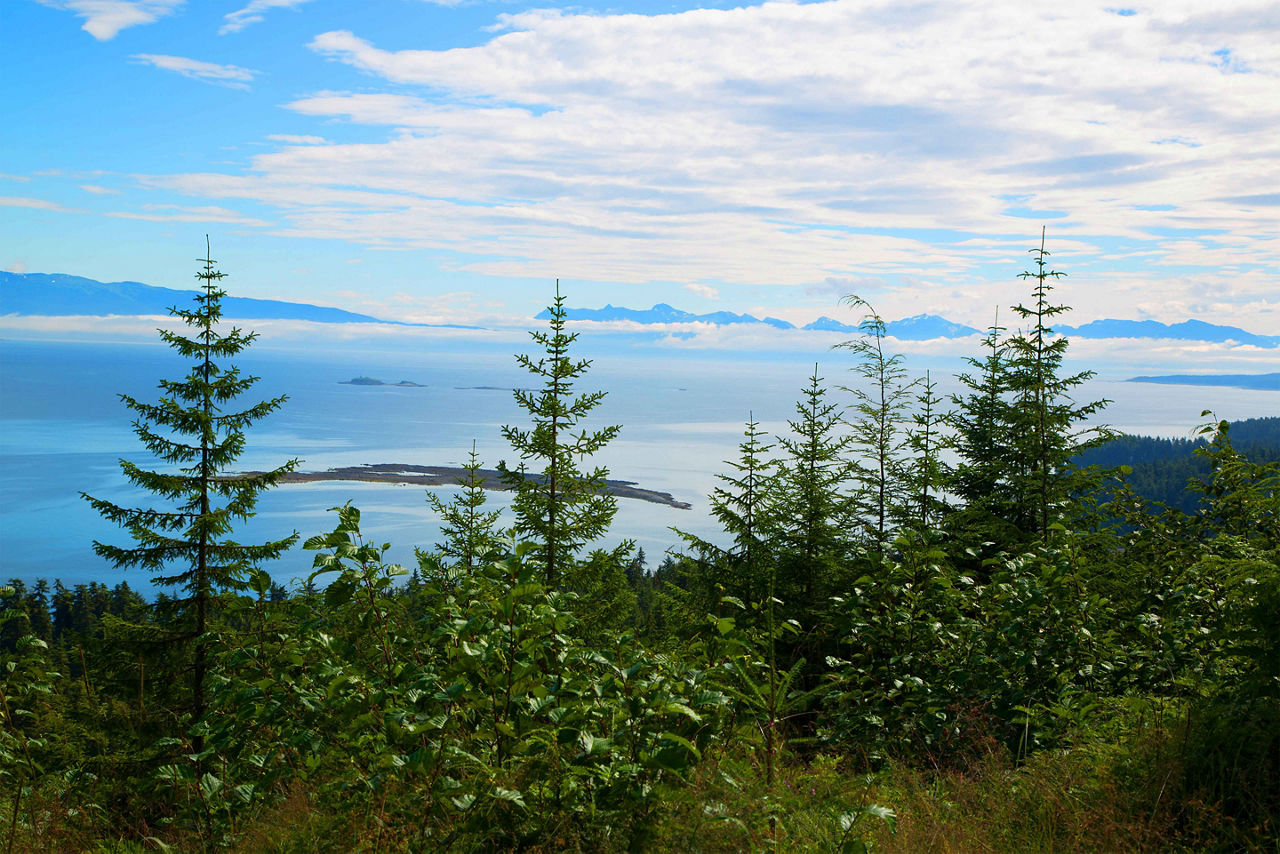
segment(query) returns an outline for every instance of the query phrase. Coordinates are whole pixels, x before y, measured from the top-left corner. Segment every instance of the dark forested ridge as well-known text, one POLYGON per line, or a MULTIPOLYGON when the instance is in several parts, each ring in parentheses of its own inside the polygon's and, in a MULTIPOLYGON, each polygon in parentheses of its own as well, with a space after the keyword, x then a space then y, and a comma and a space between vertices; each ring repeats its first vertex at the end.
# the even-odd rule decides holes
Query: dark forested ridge
POLYGON ((846 346, 848 386, 830 386, 818 370, 796 379, 797 402, 778 435, 759 429, 764 413, 745 413, 742 440, 709 499, 724 536, 718 543, 687 535, 683 551, 651 559, 612 529, 616 504, 595 457, 624 427, 592 423, 598 404, 559 293, 519 363, 533 386, 513 392, 517 423, 502 428, 514 454, 497 469, 516 497, 507 515, 486 505, 487 470, 473 448, 451 497, 425 497, 442 531, 409 568, 388 564, 351 503, 335 509, 328 532, 307 532, 315 572, 292 590, 273 584, 265 568, 292 535, 255 545, 234 538, 257 496, 295 465, 249 474, 229 468, 252 439, 251 426, 286 400, 244 401, 255 382, 231 363, 255 336, 218 325, 221 274, 207 261, 195 309, 177 311, 190 333, 162 332, 178 367, 156 402, 124 398, 142 446, 171 464, 157 471, 122 461, 122 475, 152 499, 136 508, 89 500, 122 530, 99 554, 153 572, 165 591, 148 601, 124 584, 13 583, 0 589, 0 842, 11 851, 922 851, 1273 851, 1280 842, 1280 462, 1273 461, 1279 419, 1207 423, 1199 443, 1112 436, 1093 424, 1107 403, 1075 399, 1090 372, 1067 374, 1054 269, 1042 240, 1024 274, 1028 297, 1012 307, 1020 332, 990 327, 947 399, 929 374, 912 377, 871 305, 850 297, 864 319, 846 346), (1114 465, 1173 467, 1190 454, 1204 466, 1190 474, 1201 502, 1192 514, 1152 507, 1114 465))
MULTIPOLYGON (((1193 514, 1202 504, 1202 494, 1189 485, 1211 477, 1211 461, 1203 453, 1210 441, 1203 436, 1183 438, 1166 438, 1124 434, 1086 451, 1076 459, 1081 466, 1097 465, 1105 468, 1127 466, 1133 471, 1124 478, 1130 487, 1139 497, 1193 514)), ((1228 422, 1232 445, 1241 455, 1256 463, 1280 462, 1280 416, 1228 422)))

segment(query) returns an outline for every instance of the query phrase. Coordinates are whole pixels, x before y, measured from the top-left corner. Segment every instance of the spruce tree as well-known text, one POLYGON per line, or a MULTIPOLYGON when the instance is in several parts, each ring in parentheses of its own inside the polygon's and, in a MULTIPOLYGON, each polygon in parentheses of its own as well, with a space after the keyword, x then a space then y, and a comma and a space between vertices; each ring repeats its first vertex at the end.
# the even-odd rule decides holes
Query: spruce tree
POLYGON ((734 473, 717 475, 723 486, 716 487, 709 497, 711 512, 733 543, 727 548, 721 548, 699 536, 673 529, 697 553, 696 574, 691 585, 695 597, 700 597, 695 618, 715 608, 721 595, 730 594, 750 603, 763 602, 770 592, 765 573, 775 571, 771 559, 770 533, 765 524, 768 510, 766 505, 775 471, 775 464, 768 456, 773 446, 765 441, 767 434, 760 429, 753 413, 749 413, 736 461, 725 461, 734 473))
POLYGON ((1031 306, 1015 305, 1012 310, 1030 326, 1010 340, 1011 388, 1017 424, 1012 436, 1019 441, 1022 483, 1015 484, 1024 504, 1016 516, 1017 525, 1045 541, 1051 524, 1073 497, 1089 484, 1074 468, 1072 460, 1082 452, 1105 441, 1112 434, 1105 428, 1081 428, 1079 423, 1102 410, 1109 401, 1103 400, 1077 404, 1071 393, 1096 374, 1091 370, 1062 375, 1064 359, 1069 343, 1067 337, 1055 335, 1051 325, 1055 317, 1070 310, 1070 306, 1050 304, 1051 283, 1065 274, 1049 268, 1043 228, 1040 247, 1029 251, 1035 256, 1035 270, 1022 272, 1018 277, 1034 282, 1031 306))
POLYGON ((903 458, 907 443, 905 427, 915 381, 908 381, 901 354, 887 354, 885 348, 886 324, 866 301, 854 294, 844 298, 850 306, 868 310, 859 326, 862 337, 835 346, 851 351, 859 360, 852 370, 863 382, 856 387, 842 389, 854 395, 851 444, 858 454, 858 474, 863 483, 863 511, 869 532, 877 547, 888 539, 891 521, 905 503, 903 494, 903 458))
POLYGON ((620 432, 620 426, 610 426, 591 432, 579 426, 607 395, 602 391, 574 394, 574 384, 590 368, 591 360, 571 360, 568 349, 579 335, 566 331, 567 313, 557 279, 555 301, 549 308, 549 331, 531 331, 533 341, 543 348, 544 355, 537 358, 520 353, 516 362, 541 381, 541 390, 515 390, 514 399, 531 416, 532 428, 501 427, 502 434, 521 459, 514 471, 501 461, 498 468, 507 487, 514 492, 515 534, 531 539, 538 547, 546 583, 555 587, 582 545, 605 535, 616 511, 616 499, 604 492, 607 470, 601 466, 583 472, 579 463, 600 450, 620 432), (529 462, 542 471, 527 472, 529 462))
POLYGON ((932 380, 930 372, 926 371, 915 396, 915 408, 906 431, 907 445, 912 455, 905 465, 903 474, 905 491, 904 503, 896 520, 898 524, 925 531, 935 526, 948 509, 944 493, 947 476, 947 468, 942 457, 944 435, 942 431, 947 419, 947 413, 940 408, 944 401, 936 392, 936 381, 932 380))
POLYGON ((484 509, 487 499, 484 488, 485 479, 474 441, 467 462, 462 466, 463 474, 458 478, 459 492, 447 503, 431 492, 427 492, 427 503, 442 521, 443 542, 438 543, 436 555, 418 551, 419 565, 425 570, 434 568, 430 564, 448 562, 458 569, 468 572, 474 569, 479 561, 499 544, 500 537, 495 527, 501 511, 484 509))
POLYGON ((1015 503, 1007 493, 1007 475, 1014 464, 1011 404, 1008 400, 1011 382, 1007 343, 1003 337, 1004 327, 999 326, 998 312, 982 341, 985 356, 966 358, 973 372, 958 374, 957 379, 968 390, 951 396, 952 409, 946 420, 951 431, 947 444, 959 459, 950 474, 948 491, 961 500, 961 507, 947 517, 948 529, 965 545, 989 541, 1006 542, 1017 539, 1000 509, 1015 503))
MULTIPOLYGON (((186 595, 173 600, 178 616, 169 638, 195 646, 191 658, 191 718, 197 721, 205 712, 204 686, 209 661, 208 632, 220 592, 247 588, 247 573, 259 563, 277 557, 294 543, 297 535, 250 546, 229 538, 235 524, 252 516, 258 496, 300 463, 295 458, 270 471, 241 474, 228 473, 245 448, 245 429, 285 403, 283 395, 230 412, 226 408, 252 387, 259 378, 242 375, 237 367, 224 362, 252 344, 256 333, 220 328, 224 292, 218 285, 224 274, 216 270, 208 246, 202 269, 195 274, 201 285, 193 309, 170 308, 170 314, 181 319, 191 332, 158 330, 162 340, 192 365, 181 380, 160 380, 161 399, 152 404, 121 394, 120 398, 136 415, 134 431, 153 458, 168 465, 152 469, 121 459, 120 466, 128 481, 162 499, 163 507, 129 507, 81 494, 105 518, 125 528, 134 542, 130 547, 94 542, 94 551, 118 568, 139 567, 156 573, 155 584, 178 588, 186 595)), ((197 754, 203 742, 197 735, 197 754)))
POLYGON ((1005 548, 1021 548, 1036 540, 1047 541, 1052 526, 1093 483, 1090 473, 1076 468, 1073 458, 1112 435, 1104 428, 1085 428, 1080 423, 1105 408, 1105 399, 1081 404, 1072 398, 1073 391, 1094 375, 1091 371, 1062 375, 1068 339, 1053 332, 1052 319, 1071 309, 1050 303, 1054 280, 1066 275, 1048 267, 1043 231, 1040 247, 1029 251, 1035 256, 1036 270, 1020 273, 1020 278, 1034 280, 1031 306, 1015 305, 1012 311, 1029 325, 1005 340, 998 324, 991 327, 983 342, 987 356, 968 361, 978 372, 957 377, 969 392, 951 397, 956 408, 949 421, 954 431, 952 446, 959 458, 951 479, 951 491, 966 503, 951 519, 952 530, 970 545, 993 541, 1005 548))
POLYGON ((823 610, 830 596, 840 588, 839 578, 853 550, 854 538, 850 534, 857 520, 857 503, 848 491, 853 482, 852 467, 845 457, 851 442, 837 404, 828 401, 817 364, 795 408, 796 418, 788 422, 792 435, 778 437, 781 453, 769 495, 768 515, 778 568, 776 592, 786 605, 786 612, 811 630, 816 624, 814 615, 823 610))

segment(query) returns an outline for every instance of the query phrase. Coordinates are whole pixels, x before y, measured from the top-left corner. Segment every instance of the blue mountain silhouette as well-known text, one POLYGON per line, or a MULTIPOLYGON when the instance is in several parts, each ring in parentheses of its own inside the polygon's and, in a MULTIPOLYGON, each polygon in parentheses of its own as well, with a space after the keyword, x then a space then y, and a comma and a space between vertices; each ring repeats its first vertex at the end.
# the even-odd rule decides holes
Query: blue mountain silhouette
MULTIPOLYGON (((159 287, 131 281, 105 283, 88 278, 65 274, 25 273, 0 272, 0 314, 57 316, 76 315, 104 316, 165 315, 170 307, 190 308, 195 291, 159 287)), ((399 323, 331 307, 275 300, 228 296, 222 300, 223 315, 229 318, 302 320, 327 323, 399 323)))

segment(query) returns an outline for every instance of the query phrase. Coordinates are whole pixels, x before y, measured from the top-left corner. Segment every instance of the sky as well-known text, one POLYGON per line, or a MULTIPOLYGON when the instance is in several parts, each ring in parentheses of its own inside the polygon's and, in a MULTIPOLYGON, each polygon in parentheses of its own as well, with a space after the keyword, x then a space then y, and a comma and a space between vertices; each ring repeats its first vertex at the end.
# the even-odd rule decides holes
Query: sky
POLYGON ((647 307, 662 301, 693 312, 730 310, 806 323, 824 314, 857 323, 839 297, 858 293, 888 320, 925 312, 986 328, 996 308, 1025 298, 1024 272, 1044 230, 1072 325, 1103 317, 1180 321, 1192 317, 1280 335, 1280 2, 1182 0, 1126 5, 1000 0, 773 2, 751 5, 632 2, 555 7, 544 3, 404 0, 4 0, 0 7, 0 268, 177 286, 190 284, 207 235, 233 294, 331 305, 400 321, 474 323, 528 319, 549 301, 558 277, 571 305, 647 307))

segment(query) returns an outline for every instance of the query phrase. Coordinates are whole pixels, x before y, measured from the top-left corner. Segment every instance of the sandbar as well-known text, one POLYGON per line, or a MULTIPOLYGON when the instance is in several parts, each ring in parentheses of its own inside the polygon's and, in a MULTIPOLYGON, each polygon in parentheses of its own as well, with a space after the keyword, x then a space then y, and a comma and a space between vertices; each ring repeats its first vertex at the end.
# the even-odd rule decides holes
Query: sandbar
MULTIPOLYGON (((330 468, 324 471, 304 472, 290 472, 281 479, 282 484, 329 481, 351 481, 406 484, 425 486, 456 486, 468 474, 464 468, 458 467, 382 463, 330 468)), ((640 488, 635 482, 610 479, 605 481, 604 492, 615 497, 635 499, 679 509, 691 509, 691 504, 676 499, 669 493, 640 488)), ((486 490, 505 491, 510 489, 495 469, 480 469, 477 473, 481 479, 481 486, 486 490)))

